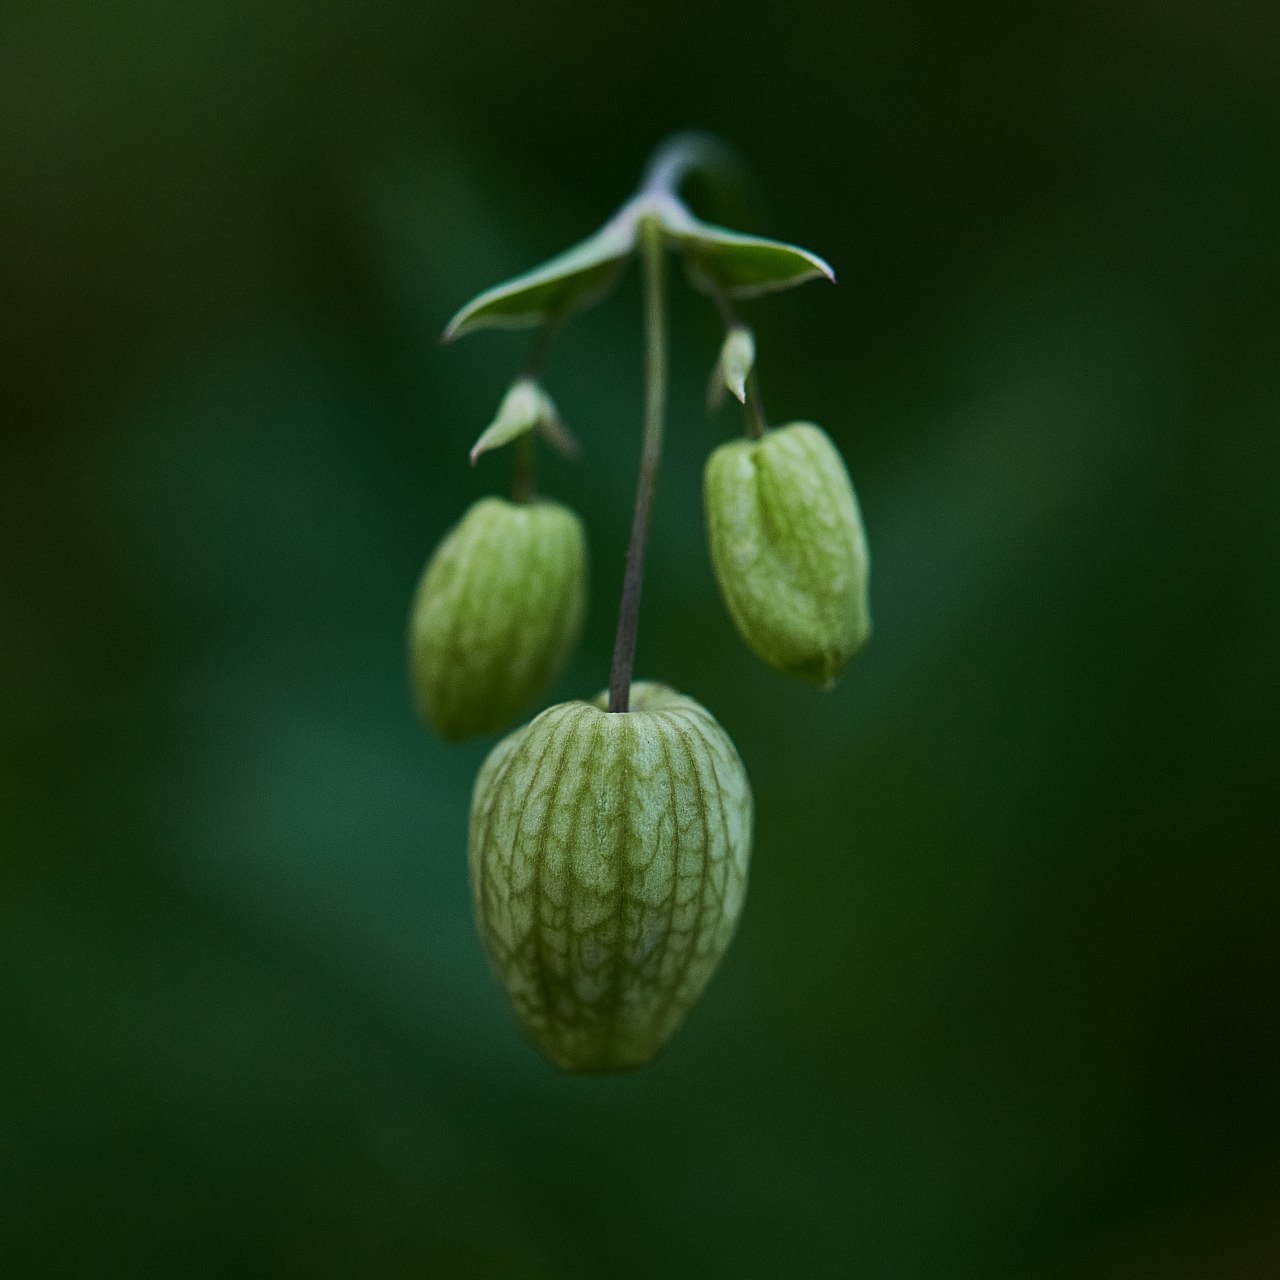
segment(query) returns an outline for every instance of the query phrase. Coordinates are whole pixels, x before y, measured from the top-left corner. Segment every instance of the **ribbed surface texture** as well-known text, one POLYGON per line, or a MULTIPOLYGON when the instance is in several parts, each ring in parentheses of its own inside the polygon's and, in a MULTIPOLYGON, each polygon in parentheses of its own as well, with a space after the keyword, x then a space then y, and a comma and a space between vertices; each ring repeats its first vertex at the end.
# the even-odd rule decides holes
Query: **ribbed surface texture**
POLYGON ((743 639, 758 656, 780 671, 828 686, 871 634, 867 595, 869 559, 860 511, 844 462, 827 434, 813 424, 799 423, 767 432, 763 439, 730 443, 717 448, 707 461, 704 490, 709 540, 714 570, 730 615, 743 639))
POLYGON ((707 984, 732 937, 746 891, 753 801, 743 764, 727 734, 701 705, 661 685, 636 684, 628 713, 610 714, 598 703, 572 702, 555 706, 497 744, 476 780, 471 814, 470 865, 478 926, 487 951, 525 1032, 552 1062, 567 1070, 605 1072, 632 1069, 650 1060, 675 1032, 707 984))
POLYGON ((522 505, 487 497, 474 504, 446 536, 426 566, 416 594, 409 622, 409 655, 411 679, 420 713, 449 741, 504 728, 542 692, 560 671, 578 641, 586 608, 586 539, 581 520, 568 508, 545 499, 522 505))

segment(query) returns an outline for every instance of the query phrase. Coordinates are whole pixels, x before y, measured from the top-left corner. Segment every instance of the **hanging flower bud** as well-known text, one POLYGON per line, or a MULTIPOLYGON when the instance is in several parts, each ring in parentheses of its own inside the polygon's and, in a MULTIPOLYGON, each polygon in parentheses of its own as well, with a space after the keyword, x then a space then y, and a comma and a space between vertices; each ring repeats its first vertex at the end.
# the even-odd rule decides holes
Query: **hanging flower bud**
POLYGON ((409 655, 412 684, 420 712, 446 740, 457 741, 471 735, 501 729, 544 690, 560 671, 578 640, 586 611, 586 543, 582 522, 568 507, 546 500, 518 504, 490 496, 473 504, 440 544, 425 568, 416 593, 409 622, 409 655))
POLYGON ((660 684, 633 684, 628 713, 608 713, 605 698, 555 705, 496 745, 478 775, 472 799, 469 858, 477 922, 484 945, 525 1032, 552 1063, 568 1071, 609 1072, 633 1069, 651 1060, 676 1031, 707 984, 732 937, 746 891, 753 802, 744 767, 729 737, 704 707, 660 684))
POLYGON ((812 424, 798 423, 767 432, 763 438, 725 444, 714 451, 706 464, 704 492, 712 563, 727 607, 742 638, 759 657, 778 670, 830 687, 839 671, 868 639, 871 627, 867 601, 868 553, 858 504, 844 463, 827 434, 812 424))

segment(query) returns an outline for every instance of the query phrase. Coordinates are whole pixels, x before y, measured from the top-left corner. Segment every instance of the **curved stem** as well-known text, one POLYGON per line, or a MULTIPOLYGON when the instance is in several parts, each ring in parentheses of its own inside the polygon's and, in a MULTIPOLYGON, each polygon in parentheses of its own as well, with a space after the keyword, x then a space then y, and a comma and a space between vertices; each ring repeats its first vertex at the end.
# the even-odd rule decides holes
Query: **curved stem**
POLYGON ((717 173, 732 171, 738 158, 727 145, 714 135, 706 132, 690 131, 673 135, 660 145, 651 157, 641 185, 641 190, 650 193, 675 196, 686 177, 695 170, 717 173))
POLYGON ((666 391, 665 250, 661 226, 655 218, 645 218, 637 229, 643 272, 645 331, 645 404, 643 438, 630 540, 628 548, 609 687, 609 712, 627 712, 635 653, 650 511, 662 452, 666 391))

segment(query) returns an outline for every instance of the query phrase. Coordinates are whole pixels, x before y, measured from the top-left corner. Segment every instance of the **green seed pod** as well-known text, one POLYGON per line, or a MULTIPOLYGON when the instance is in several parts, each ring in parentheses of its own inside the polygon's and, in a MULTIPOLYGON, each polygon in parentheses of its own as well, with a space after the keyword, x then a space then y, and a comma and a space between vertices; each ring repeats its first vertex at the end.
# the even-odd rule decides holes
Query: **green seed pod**
POLYGON ((844 462, 827 434, 812 424, 798 423, 767 432, 762 439, 737 441, 717 448, 706 463, 704 492, 712 563, 727 607, 742 638, 759 657, 778 670, 830 687, 839 671, 866 642, 871 629, 867 598, 869 559, 859 508, 844 462))
POLYGON ((472 800, 469 857, 477 924, 487 952, 526 1034, 555 1066, 575 1072, 622 1072, 649 1062, 672 1036, 702 992, 731 940, 745 895, 752 826, 752 796, 742 763, 728 735, 701 705, 660 684, 633 684, 630 712, 609 714, 605 697, 553 706, 496 745, 477 776, 472 800))
POLYGON ((490 496, 473 504, 436 549, 422 575, 411 610, 408 639, 411 681, 419 711, 449 741, 503 728, 546 688, 564 666, 580 635, 586 604, 586 549, 584 528, 577 515, 562 505, 545 499, 520 505, 490 496))

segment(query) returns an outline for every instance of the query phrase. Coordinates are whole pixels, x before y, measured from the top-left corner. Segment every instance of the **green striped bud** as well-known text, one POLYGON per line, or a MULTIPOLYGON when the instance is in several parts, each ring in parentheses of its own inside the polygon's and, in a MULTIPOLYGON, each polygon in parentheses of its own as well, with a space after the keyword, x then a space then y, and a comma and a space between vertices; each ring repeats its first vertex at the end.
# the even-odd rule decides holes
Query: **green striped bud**
POLYGON ((743 640, 759 657, 778 670, 830 687, 836 675, 868 639, 871 628, 867 597, 869 558, 859 507, 843 460, 826 433, 812 424, 798 423, 767 432, 762 439, 736 441, 715 449, 706 464, 704 492, 712 563, 728 610, 743 640))
POLYGON ((545 499, 519 505, 493 496, 474 503, 443 540, 424 569, 408 621, 410 677, 419 711, 449 741, 503 728, 549 685, 568 659, 580 635, 586 604, 586 542, 581 520, 565 506, 545 499))
POLYGON ((469 859, 477 923, 484 945, 525 1033, 553 1064, 572 1072, 615 1072, 636 1068, 651 1060, 676 1031, 707 984, 731 940, 746 891, 753 801, 743 764, 725 731, 701 705, 660 684, 633 684, 628 713, 608 713, 605 697, 556 705, 498 743, 478 774, 472 800, 469 859))

